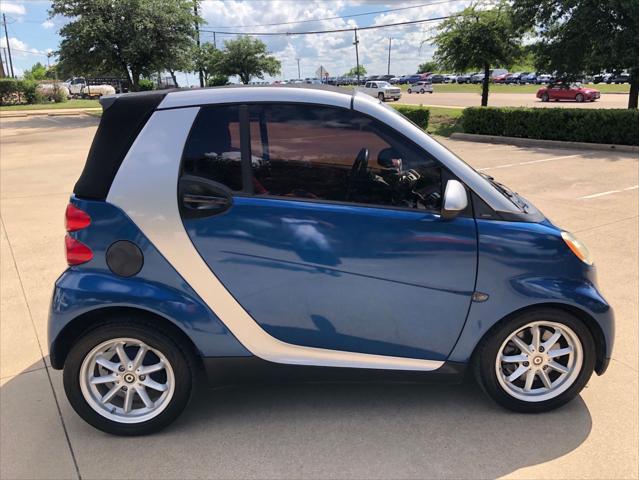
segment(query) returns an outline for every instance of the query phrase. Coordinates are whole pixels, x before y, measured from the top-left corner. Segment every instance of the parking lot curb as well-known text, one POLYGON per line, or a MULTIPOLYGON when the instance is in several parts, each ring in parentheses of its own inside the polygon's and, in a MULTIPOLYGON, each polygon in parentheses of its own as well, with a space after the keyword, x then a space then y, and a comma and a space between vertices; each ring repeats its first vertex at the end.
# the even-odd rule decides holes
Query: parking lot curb
POLYGON ((506 144, 525 147, 542 147, 555 148, 578 149, 586 149, 602 151, 614 151, 634 153, 639 153, 639 146, 626 145, 606 144, 567 141, 545 140, 500 136, 460 133, 454 133, 449 137, 454 140, 471 141, 476 142, 487 143, 506 144))
POLYGON ((76 110, 78 109, 68 110, 62 109, 55 111, 48 110, 38 111, 22 111, 0 112, 0 118, 13 118, 37 116, 66 116, 81 115, 88 114, 92 112, 98 112, 102 110, 101 108, 87 108, 89 109, 76 110))

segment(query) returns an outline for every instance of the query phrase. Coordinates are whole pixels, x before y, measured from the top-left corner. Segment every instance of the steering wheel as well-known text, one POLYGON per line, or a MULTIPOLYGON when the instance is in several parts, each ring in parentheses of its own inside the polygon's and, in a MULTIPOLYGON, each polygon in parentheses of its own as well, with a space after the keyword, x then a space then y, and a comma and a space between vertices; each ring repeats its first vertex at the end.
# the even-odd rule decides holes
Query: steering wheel
POLYGON ((362 148, 359 152, 352 166, 351 171, 351 175, 358 175, 365 174, 368 168, 369 154, 369 150, 366 148, 362 148))

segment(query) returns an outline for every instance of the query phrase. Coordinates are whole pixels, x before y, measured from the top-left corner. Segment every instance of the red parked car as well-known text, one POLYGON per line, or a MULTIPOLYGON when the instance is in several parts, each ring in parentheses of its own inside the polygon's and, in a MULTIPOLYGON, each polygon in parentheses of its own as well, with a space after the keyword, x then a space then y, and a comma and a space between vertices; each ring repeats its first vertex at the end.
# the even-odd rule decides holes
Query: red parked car
POLYGON ((578 83, 565 83, 561 82, 548 85, 539 89, 536 95, 543 103, 552 100, 558 101, 561 100, 573 100, 577 102, 594 101, 600 98, 600 92, 595 89, 585 87, 578 83))

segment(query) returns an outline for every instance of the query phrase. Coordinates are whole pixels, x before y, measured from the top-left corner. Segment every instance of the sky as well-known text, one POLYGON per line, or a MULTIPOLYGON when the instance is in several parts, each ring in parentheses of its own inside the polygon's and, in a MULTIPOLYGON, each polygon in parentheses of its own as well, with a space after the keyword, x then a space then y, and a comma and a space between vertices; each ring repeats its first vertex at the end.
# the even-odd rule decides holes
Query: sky
MULTIPOLYGON (((205 30, 236 32, 286 32, 328 30, 379 25, 444 16, 461 11, 471 0, 413 0, 409 1, 343 0, 324 1, 318 0, 203 0, 200 5, 201 14, 208 23, 202 27, 201 40, 213 42, 213 34, 205 30), (305 23, 263 26, 269 24, 301 21, 305 23), (404 10, 381 13, 367 13, 400 8, 404 10)), ((274 79, 298 78, 297 58, 300 59, 300 78, 315 77, 319 67, 323 66, 331 76, 342 75, 356 65, 353 31, 349 32, 295 36, 258 37, 266 43, 269 51, 282 62, 281 74, 274 79)), ((59 47, 59 29, 68 20, 62 17, 49 18, 48 11, 51 2, 44 0, 0 0, 0 10, 6 15, 10 47, 12 51, 14 72, 18 75, 38 61, 46 65, 48 52, 53 52, 59 47)), ((415 73, 419 64, 432 58, 434 48, 431 43, 437 22, 359 31, 359 58, 369 74, 387 74, 389 38, 392 38, 390 74, 400 75, 415 73)), ((198 83, 193 73, 180 73, 177 77, 181 87, 198 83)), ((223 46, 223 42, 236 36, 217 33, 214 38, 219 49, 223 46)), ((0 47, 7 47, 3 29, 0 47)), ((48 60, 54 64, 55 56, 48 60)))

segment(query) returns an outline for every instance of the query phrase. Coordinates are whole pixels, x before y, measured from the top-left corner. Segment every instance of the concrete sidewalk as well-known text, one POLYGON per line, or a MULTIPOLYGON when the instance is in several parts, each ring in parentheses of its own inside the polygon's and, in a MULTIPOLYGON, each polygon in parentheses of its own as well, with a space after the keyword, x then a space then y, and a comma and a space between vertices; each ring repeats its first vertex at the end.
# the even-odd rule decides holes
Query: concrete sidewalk
POLYGON ((89 116, 0 119, 0 295, 0 478, 7 478, 225 478, 403 478, 639 478, 638 369, 639 155, 445 141, 446 145, 474 166, 485 170, 529 198, 556 223, 576 233, 588 245, 596 259, 601 290, 617 311, 617 340, 611 368, 604 377, 593 377, 580 397, 562 409, 544 415, 521 415, 504 411, 485 398, 472 382, 455 386, 396 384, 317 384, 217 389, 200 392, 176 424, 156 435, 132 439, 109 436, 90 427, 73 412, 64 395, 61 373, 47 367, 46 319, 53 282, 65 267, 63 255, 63 213, 73 186, 81 170, 98 121, 89 116))

